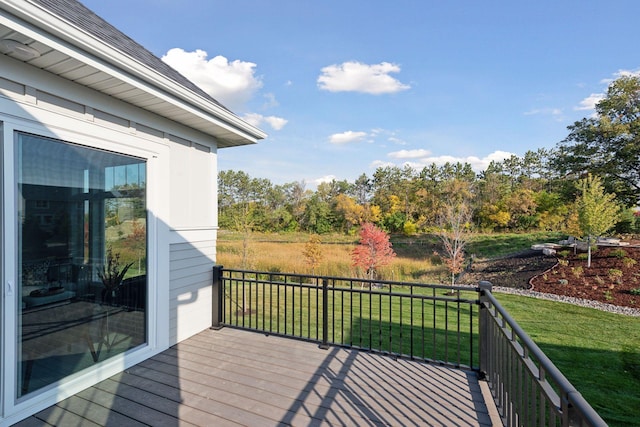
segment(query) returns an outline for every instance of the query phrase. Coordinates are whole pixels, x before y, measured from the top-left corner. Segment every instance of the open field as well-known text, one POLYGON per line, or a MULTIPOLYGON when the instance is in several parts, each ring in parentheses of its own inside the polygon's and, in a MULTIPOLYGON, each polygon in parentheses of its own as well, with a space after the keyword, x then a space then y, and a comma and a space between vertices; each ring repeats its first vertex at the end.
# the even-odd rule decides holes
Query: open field
MULTIPOLYGON (((308 234, 302 233, 270 234, 252 233, 246 241, 246 251, 244 247, 244 237, 241 233, 221 231, 218 237, 218 247, 217 262, 227 268, 250 269, 265 271, 323 275, 345 277, 362 277, 362 273, 351 266, 351 252, 358 242, 357 236, 349 236, 336 234, 320 236, 323 259, 314 273, 303 256, 304 247, 309 238, 308 234), (246 253, 246 262, 243 266, 243 253, 246 253)), ((390 265, 382 268, 378 271, 379 279, 427 283, 449 283, 450 276, 439 255, 440 247, 438 238, 433 235, 420 235, 418 236, 392 236, 391 240, 397 256, 390 265)), ((472 234, 467 252, 478 258, 493 258, 529 248, 534 243, 558 240, 563 236, 558 233, 540 232, 517 234, 472 234)))

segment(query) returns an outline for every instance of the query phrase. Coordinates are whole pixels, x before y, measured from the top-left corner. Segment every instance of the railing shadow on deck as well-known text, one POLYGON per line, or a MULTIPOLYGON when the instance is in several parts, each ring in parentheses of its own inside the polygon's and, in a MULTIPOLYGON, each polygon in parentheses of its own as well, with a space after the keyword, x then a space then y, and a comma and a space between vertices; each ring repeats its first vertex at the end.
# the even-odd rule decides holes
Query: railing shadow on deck
POLYGON ((394 360, 369 353, 349 350, 334 346, 327 351, 324 362, 320 365, 288 409, 287 415, 280 420, 279 425, 297 425, 297 415, 307 416, 321 424, 325 420, 343 425, 361 425, 364 419, 370 425, 468 425, 491 426, 491 420, 479 389, 478 380, 473 372, 432 366, 425 370, 425 365, 406 360, 394 360))
POLYGON ((504 424, 508 426, 533 425, 558 426, 607 426, 603 420, 494 298, 490 282, 482 282, 476 287, 420 284, 362 279, 225 269, 221 266, 214 266, 212 314, 212 329, 228 326, 258 331, 270 334, 317 342, 321 348, 344 347, 385 354, 394 358, 405 358, 475 371, 481 379, 486 379, 504 424))

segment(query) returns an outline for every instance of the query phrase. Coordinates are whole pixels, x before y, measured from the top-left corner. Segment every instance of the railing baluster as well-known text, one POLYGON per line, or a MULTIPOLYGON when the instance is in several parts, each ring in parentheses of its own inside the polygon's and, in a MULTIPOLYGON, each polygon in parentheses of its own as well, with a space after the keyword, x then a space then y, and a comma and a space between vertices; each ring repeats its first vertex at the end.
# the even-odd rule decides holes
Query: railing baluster
POLYGON ((379 317, 377 322, 378 328, 378 348, 382 350, 383 352, 382 335, 382 324, 383 320, 382 307, 382 293, 378 293, 378 301, 377 312, 379 313, 379 317))
POLYGON ((432 332, 432 360, 437 360, 437 328, 436 324, 437 314, 437 306, 438 302, 436 299, 436 290, 434 287, 432 290, 432 301, 433 313, 432 317, 433 321, 432 332))
POLYGON ((449 320, 448 321, 449 315, 449 308, 448 301, 444 301, 445 309, 445 327, 444 325, 445 330, 444 335, 445 333, 445 347, 444 345, 445 355, 444 360, 448 360, 449 356, 449 320))
POLYGON ((373 341, 372 343, 373 337, 373 319, 373 304, 372 297, 373 299, 373 294, 374 293, 370 292, 368 293, 369 299, 369 314, 368 319, 369 317, 368 338, 368 349, 371 350, 373 349, 373 341))
POLYGON ((460 366, 461 364, 461 328, 460 330, 461 325, 460 300, 459 301, 460 295, 459 291, 457 291, 458 296, 458 300, 456 304, 457 306, 457 340, 456 344, 457 350, 457 365, 460 366))
POLYGON ((320 347, 324 349, 329 349, 328 340, 328 299, 328 279, 324 278, 322 281, 322 333, 323 337, 321 342, 320 347))
MULTIPOLYGON (((411 359, 413 359, 414 351, 414 338, 413 333, 414 311, 414 301, 411 297, 409 301, 410 305, 410 328, 409 332, 410 348, 409 354, 411 359)), ((413 285, 410 285, 410 295, 413 295, 413 285)))

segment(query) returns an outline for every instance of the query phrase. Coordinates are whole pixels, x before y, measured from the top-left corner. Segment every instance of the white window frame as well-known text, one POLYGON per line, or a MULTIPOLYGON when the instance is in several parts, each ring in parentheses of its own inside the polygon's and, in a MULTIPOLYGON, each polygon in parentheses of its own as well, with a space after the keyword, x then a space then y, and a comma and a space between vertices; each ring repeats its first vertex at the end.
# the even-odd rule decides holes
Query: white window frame
POLYGON ((4 143, 0 154, 3 164, 2 213, 0 217, 3 223, 2 276, 4 298, 0 310, 0 324, 3 329, 0 359, 0 426, 5 421, 14 422, 23 417, 19 414, 37 412, 93 384, 109 377, 154 355, 167 340, 168 331, 158 328, 159 313, 164 307, 161 296, 169 291, 159 288, 158 266, 159 242, 157 208, 161 211, 160 188, 167 185, 166 176, 161 173, 162 164, 166 162, 159 151, 150 150, 151 144, 135 144, 135 136, 116 130, 108 131, 92 123, 79 123, 74 120, 64 120, 56 113, 42 113, 58 127, 54 131, 35 121, 22 119, 0 113, 4 143), (18 334, 18 293, 16 289, 17 263, 17 195, 15 157, 16 132, 23 132, 98 149, 134 156, 145 160, 147 167, 147 237, 148 241, 147 270, 147 345, 115 356, 97 365, 98 369, 72 375, 44 389, 16 399, 18 334), (106 138, 95 138, 94 133, 110 136, 106 138))

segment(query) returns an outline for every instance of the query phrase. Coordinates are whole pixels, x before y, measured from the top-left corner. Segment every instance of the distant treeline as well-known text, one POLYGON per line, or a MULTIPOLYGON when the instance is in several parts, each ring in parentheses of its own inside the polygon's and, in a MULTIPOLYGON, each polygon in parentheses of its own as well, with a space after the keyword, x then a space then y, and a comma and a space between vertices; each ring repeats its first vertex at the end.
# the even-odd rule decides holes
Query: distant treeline
MULTIPOLYGON (((407 166, 378 168, 370 178, 365 173, 353 182, 336 180, 318 185, 316 191, 306 190, 304 182, 294 182, 276 186, 266 179, 253 178, 243 171, 221 171, 218 176, 219 192, 219 223, 222 228, 240 231, 248 229, 265 232, 301 231, 320 234, 335 232, 353 233, 363 222, 373 222, 389 232, 411 234, 431 231, 438 226, 438 218, 443 207, 447 204, 463 201, 469 203, 473 210, 473 228, 484 231, 530 231, 534 230, 561 231, 571 227, 576 215, 573 206, 576 196, 575 177, 555 175, 547 166, 550 151, 526 152, 524 157, 513 156, 501 162, 493 162, 480 174, 475 174, 469 164, 447 164, 439 167, 434 164, 419 171, 407 166)), ((638 225, 632 209, 627 209, 617 226, 618 232, 635 232, 638 225)))
POLYGON ((363 222, 372 222, 389 232, 410 234, 434 230, 438 226, 443 207, 462 202, 471 207, 473 213, 471 226, 482 231, 524 231, 541 230, 556 231, 571 230, 575 225, 577 214, 574 204, 577 192, 575 182, 590 173, 601 178, 607 192, 616 194, 617 201, 626 207, 616 226, 617 232, 637 232, 639 226, 634 215, 640 193, 640 79, 635 76, 625 76, 611 83, 605 97, 596 105, 596 114, 568 126, 569 135, 553 149, 540 149, 492 163, 481 173, 475 173, 469 164, 456 163, 439 166, 435 164, 417 170, 412 167, 380 167, 370 177, 363 173, 353 182, 336 180, 318 185, 315 191, 307 190, 304 181, 275 185, 266 179, 254 178, 242 171, 221 171, 218 176, 219 192, 219 224, 223 228, 241 231, 252 230, 270 232, 301 231, 320 234, 332 232, 353 233, 363 222))

